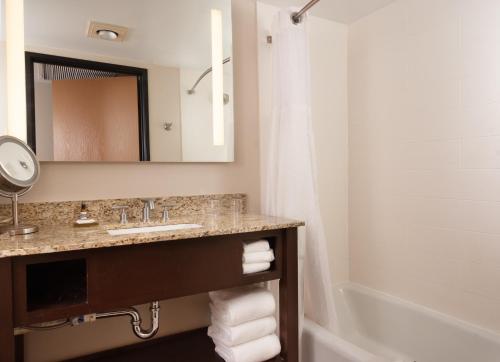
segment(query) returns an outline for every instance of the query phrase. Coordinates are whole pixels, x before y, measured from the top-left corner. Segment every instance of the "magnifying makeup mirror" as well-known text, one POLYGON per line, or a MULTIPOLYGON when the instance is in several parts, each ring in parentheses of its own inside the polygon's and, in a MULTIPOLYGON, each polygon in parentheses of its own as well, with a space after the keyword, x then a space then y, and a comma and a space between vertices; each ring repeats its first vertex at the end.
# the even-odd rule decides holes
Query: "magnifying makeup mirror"
POLYGON ((19 197, 27 193, 38 180, 40 167, 38 159, 32 150, 21 140, 11 136, 0 136, 0 196, 6 197, 12 199, 12 224, 0 225, 0 233, 4 233, 8 232, 11 236, 28 234, 37 232, 39 227, 32 225, 20 225, 18 214, 18 201, 19 197))

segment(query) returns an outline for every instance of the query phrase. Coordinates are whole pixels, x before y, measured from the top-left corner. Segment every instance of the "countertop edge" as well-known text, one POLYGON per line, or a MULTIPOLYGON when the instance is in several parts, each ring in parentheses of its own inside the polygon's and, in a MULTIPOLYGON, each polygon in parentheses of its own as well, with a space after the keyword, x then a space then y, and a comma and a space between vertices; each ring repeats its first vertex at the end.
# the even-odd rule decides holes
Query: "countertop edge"
MULTIPOLYGON (((111 236, 107 234, 103 235, 101 230, 95 230, 94 240, 87 240, 82 236, 80 241, 49 245, 41 243, 37 245, 35 241, 31 241, 31 245, 18 245, 17 247, 0 249, 0 259, 56 253, 81 251, 97 249, 128 246, 157 243, 178 240, 184 240, 216 236, 241 234, 293 228, 297 228, 305 225, 304 221, 299 221, 284 219, 279 219, 275 222, 269 222, 268 224, 246 225, 239 227, 223 227, 211 229, 206 228, 190 230, 189 232, 173 232, 163 233, 137 234, 121 236, 111 236), (99 240, 99 238, 105 238, 106 240, 99 240)), ((17 240, 17 243, 21 243, 25 240, 17 240)))

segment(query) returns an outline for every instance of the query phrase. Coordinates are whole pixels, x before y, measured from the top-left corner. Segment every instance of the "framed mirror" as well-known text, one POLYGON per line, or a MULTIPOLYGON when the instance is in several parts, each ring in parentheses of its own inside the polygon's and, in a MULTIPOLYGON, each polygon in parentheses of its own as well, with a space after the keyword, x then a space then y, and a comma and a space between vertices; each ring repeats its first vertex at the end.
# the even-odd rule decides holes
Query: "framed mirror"
POLYGON ((99 0, 24 0, 27 104, 27 140, 41 161, 92 162, 230 162, 234 160, 234 139, 231 0, 99 0))

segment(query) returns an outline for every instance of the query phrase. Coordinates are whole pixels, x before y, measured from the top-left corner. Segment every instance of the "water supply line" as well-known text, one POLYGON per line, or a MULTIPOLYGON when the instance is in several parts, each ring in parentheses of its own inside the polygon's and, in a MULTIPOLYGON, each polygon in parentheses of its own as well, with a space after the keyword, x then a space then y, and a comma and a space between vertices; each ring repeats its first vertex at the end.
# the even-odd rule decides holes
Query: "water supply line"
POLYGON ((98 319, 105 319, 117 317, 128 316, 131 318, 130 322, 131 322, 133 333, 139 338, 144 340, 152 338, 156 335, 159 329, 159 313, 160 309, 159 302, 157 301, 150 304, 151 318, 151 325, 149 329, 145 330, 142 327, 142 320, 139 312, 133 307, 121 310, 85 315, 73 318, 46 323, 31 325, 15 329, 13 334, 18 335, 26 333, 30 331, 43 331, 61 328, 67 326, 77 326, 85 323, 92 322, 98 319))

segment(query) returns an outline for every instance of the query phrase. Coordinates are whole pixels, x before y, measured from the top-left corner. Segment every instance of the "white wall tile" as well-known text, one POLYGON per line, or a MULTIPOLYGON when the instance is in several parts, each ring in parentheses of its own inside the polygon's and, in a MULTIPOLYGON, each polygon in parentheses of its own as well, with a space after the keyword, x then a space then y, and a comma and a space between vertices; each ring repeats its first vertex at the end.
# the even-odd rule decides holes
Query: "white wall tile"
POLYGON ((500 0, 400 0, 387 7, 355 23, 349 29, 349 151, 350 155, 349 226, 351 279, 500 332, 500 315, 497 308, 500 300, 500 88, 500 0))
POLYGON ((494 169, 475 170, 473 169, 463 169, 459 170, 411 170, 406 172, 404 176, 407 194, 411 196, 418 196, 432 198, 445 198, 469 200, 480 201, 500 201, 500 170, 494 169))
POLYGON ((400 155, 401 168, 413 170, 416 169, 455 169, 459 168, 460 162, 459 154, 460 152, 460 140, 443 140, 441 141, 431 141, 409 142, 403 145, 400 155))
MULTIPOLYGON (((462 108, 459 115, 460 121, 460 127, 463 137, 497 136, 500 136, 500 102, 495 102, 486 104, 480 107, 462 108)), ((500 61, 496 64, 500 64, 500 61)))
POLYGON ((500 136, 493 136, 491 137, 467 138, 464 139, 462 144, 461 167, 467 169, 496 169, 500 168, 500 136))

